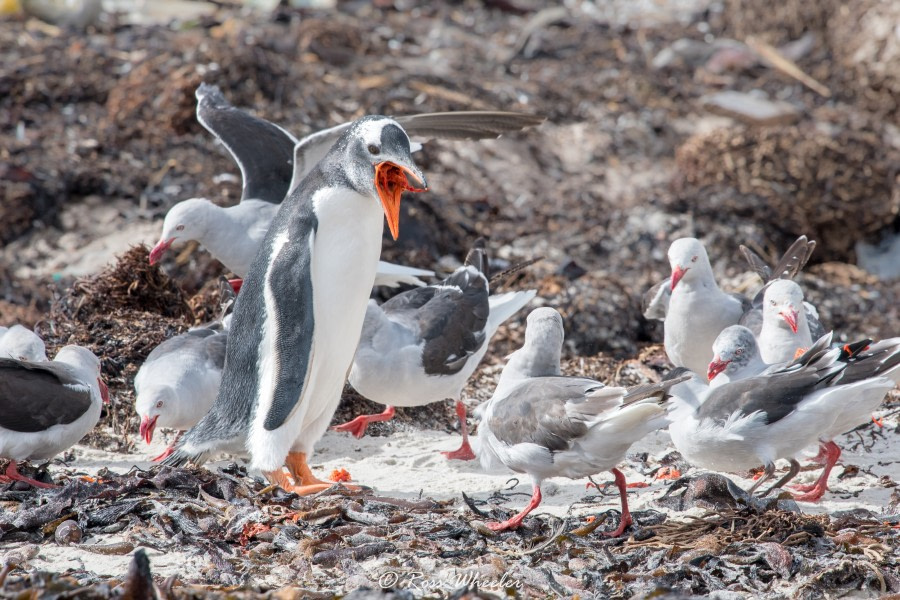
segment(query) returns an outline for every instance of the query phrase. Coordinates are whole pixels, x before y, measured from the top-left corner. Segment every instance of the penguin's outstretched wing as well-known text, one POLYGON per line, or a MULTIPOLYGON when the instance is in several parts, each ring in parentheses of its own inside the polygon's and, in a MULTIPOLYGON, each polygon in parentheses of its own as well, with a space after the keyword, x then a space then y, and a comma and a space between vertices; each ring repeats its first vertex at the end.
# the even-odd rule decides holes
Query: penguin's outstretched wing
MULTIPOLYGON (((453 112, 429 113, 396 117, 396 121, 401 124, 410 137, 430 139, 474 140, 499 137, 503 134, 538 125, 544 121, 546 117, 522 113, 499 111, 451 111, 453 112)), ((294 189, 308 172, 323 158, 338 139, 348 130, 352 123, 345 123, 309 135, 301 139, 294 148, 294 168, 290 189, 294 189)), ((413 152, 420 146, 413 144, 413 152)))

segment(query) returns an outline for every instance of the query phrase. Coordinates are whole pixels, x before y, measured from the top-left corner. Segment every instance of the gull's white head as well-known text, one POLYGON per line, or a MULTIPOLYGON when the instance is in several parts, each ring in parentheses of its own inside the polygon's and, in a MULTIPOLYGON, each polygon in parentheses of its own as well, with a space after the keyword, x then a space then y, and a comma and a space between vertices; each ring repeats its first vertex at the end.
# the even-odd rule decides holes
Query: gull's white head
POLYGON ((22 325, 14 325, 0 335, 0 357, 35 362, 47 361, 45 344, 37 334, 22 325))
POLYGON ((101 362, 91 351, 86 348, 75 345, 67 345, 60 349, 55 356, 54 361, 66 364, 75 369, 78 374, 90 385, 96 384, 101 398, 104 403, 109 403, 109 395, 107 387, 101 377, 101 362))
POLYGON ((805 318, 802 288, 791 280, 778 279, 769 284, 764 294, 763 315, 764 322, 777 323, 779 327, 788 328, 796 334, 799 328, 800 320, 805 318))
POLYGON ((209 234, 211 215, 215 212, 222 209, 208 200, 201 198, 192 198, 178 203, 171 208, 166 215, 160 239, 151 251, 149 257, 150 264, 155 264, 173 244, 180 244, 192 240, 196 240, 202 244, 205 237, 209 234))
POLYGON ((136 402, 136 412, 141 418, 139 433, 146 443, 151 443, 157 425, 161 427, 175 426, 179 410, 177 394, 169 385, 154 385, 138 392, 136 402))
POLYGON ((713 345, 714 358, 710 363, 708 369, 708 380, 711 381, 721 372, 731 375, 750 364, 751 360, 759 356, 759 349, 754 335, 748 328, 738 325, 734 325, 726 328, 719 334, 713 345))
POLYGON ((673 291, 681 281, 690 282, 699 280, 706 276, 711 275, 712 271, 706 250, 700 241, 695 238, 680 238, 671 244, 668 251, 668 257, 671 269, 671 280, 670 287, 673 291))

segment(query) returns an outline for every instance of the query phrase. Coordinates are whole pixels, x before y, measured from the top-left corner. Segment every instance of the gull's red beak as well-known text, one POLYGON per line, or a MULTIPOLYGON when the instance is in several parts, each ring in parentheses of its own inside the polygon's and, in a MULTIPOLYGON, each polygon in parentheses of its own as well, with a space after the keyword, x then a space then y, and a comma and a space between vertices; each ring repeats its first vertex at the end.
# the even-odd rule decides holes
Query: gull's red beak
POLYGON ((140 435, 147 444, 151 444, 155 428, 159 415, 155 415, 151 420, 148 416, 144 416, 140 424, 140 435))
POLYGON ((100 378, 98 378, 98 385, 101 397, 103 403, 109 404, 110 400, 109 395, 108 388, 104 381, 100 378))
POLYGON ((715 358, 709 363, 708 370, 708 381, 712 381, 716 376, 724 370, 731 361, 723 361, 717 357, 713 357, 715 358))
POLYGON ((683 278, 688 269, 684 269, 679 266, 675 266, 672 271, 671 278, 671 290, 674 290, 679 281, 683 278))
POLYGON ((235 278, 237 279, 233 279, 227 280, 232 289, 235 294, 239 293, 242 286, 243 279, 239 278, 235 278))
POLYGON ((174 237, 167 240, 160 240, 149 253, 149 263, 152 265, 159 261, 162 256, 171 246, 175 239, 174 237))
POLYGON ((406 191, 421 192, 428 190, 421 172, 417 169, 405 166, 389 161, 385 161, 375 165, 375 187, 382 204, 385 215, 392 237, 396 240, 399 235, 399 212, 402 193, 406 191), (409 177, 422 187, 414 187, 409 184, 409 177))
POLYGON ((791 328, 792 332, 796 334, 798 330, 798 311, 791 309, 787 310, 782 310, 779 314, 791 328))

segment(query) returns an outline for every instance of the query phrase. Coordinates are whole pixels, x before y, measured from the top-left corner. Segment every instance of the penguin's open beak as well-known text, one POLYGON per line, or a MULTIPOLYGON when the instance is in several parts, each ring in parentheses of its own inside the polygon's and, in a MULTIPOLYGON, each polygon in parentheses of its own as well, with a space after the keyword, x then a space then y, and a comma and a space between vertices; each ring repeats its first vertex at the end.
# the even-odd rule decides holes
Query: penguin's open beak
POLYGON ((385 161, 375 165, 375 186, 379 197, 382 203, 386 219, 393 238, 397 239, 399 235, 399 213, 401 197, 404 191, 419 192, 428 191, 423 174, 414 164, 405 165, 390 161, 385 161), (408 178, 412 178, 420 187, 411 186, 408 178))

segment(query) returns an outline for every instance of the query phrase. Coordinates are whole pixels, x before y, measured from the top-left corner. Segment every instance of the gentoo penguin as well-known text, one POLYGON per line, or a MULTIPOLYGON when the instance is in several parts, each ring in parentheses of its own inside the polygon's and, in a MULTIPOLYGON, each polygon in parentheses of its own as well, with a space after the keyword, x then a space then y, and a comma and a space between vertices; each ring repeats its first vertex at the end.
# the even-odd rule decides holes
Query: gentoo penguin
MULTIPOLYGON (((228 334, 226 330, 217 323, 212 326, 198 327, 164 341, 151 352, 140 368, 134 380, 136 399, 135 410, 141 419, 139 433, 147 444, 151 444, 156 427, 173 428, 182 431, 194 426, 209 410, 217 396, 221 380, 228 334)), ((167 451, 152 460, 160 461, 173 451, 171 446, 167 451)))
POLYGON ((460 399, 463 388, 485 354, 491 338, 501 324, 529 302, 537 294, 534 290, 489 296, 488 259, 483 238, 474 243, 463 265, 441 282, 403 292, 379 306, 373 299, 369 301, 360 342, 349 377, 350 384, 366 398, 388 406, 382 414, 362 415, 333 429, 362 437, 368 424, 392 418, 395 406, 420 406, 449 399, 455 399, 463 442, 457 450, 442 453, 449 459, 470 460, 476 458, 468 442, 465 406, 460 399))
MULTIPOLYGON (((221 207, 203 198, 192 198, 178 203, 167 213, 159 241, 150 253, 150 264, 156 263, 173 244, 197 240, 218 260, 241 278, 246 275, 259 246, 283 199, 303 178, 349 126, 345 124, 312 134, 299 141, 283 128, 231 105, 217 87, 203 83, 196 90, 198 121, 223 143, 241 170, 243 186, 240 203, 230 207, 221 207)), ((493 137, 543 122, 542 118, 524 114, 489 111, 434 113, 397 118, 410 134, 428 138, 475 139, 493 137)), ((418 277, 431 276, 433 272, 380 261, 375 285, 395 287, 402 284, 425 285, 418 277)), ((232 281, 237 292, 240 279, 232 281)))
POLYGON ((424 176, 412 160, 408 135, 395 120, 381 116, 369 116, 356 121, 283 203, 262 244, 235 303, 220 391, 210 412, 183 437, 166 463, 180 465, 189 460, 199 462, 215 451, 250 452, 251 467, 261 469, 268 479, 287 490, 306 495, 331 486, 313 476, 307 464, 315 443, 324 434, 335 411, 357 347, 380 252, 384 216, 394 239, 398 236, 401 192, 426 190, 424 176), (413 188, 406 177, 411 177, 421 188, 413 188), (291 477, 286 476, 281 467, 286 464, 291 477))
POLYGON ((517 472, 529 475, 533 485, 533 494, 530 502, 521 512, 503 522, 488 522, 487 527, 495 531, 519 528, 524 518, 542 501, 541 484, 545 478, 561 476, 573 478, 587 477, 610 469, 620 492, 622 511, 619 526, 605 536, 620 536, 633 521, 628 508, 625 477, 616 467, 632 444, 653 431, 666 426, 667 389, 688 378, 684 376, 655 384, 640 385, 629 388, 610 387, 589 378, 561 376, 559 360, 564 338, 562 317, 556 310, 547 307, 534 310, 528 315, 525 342, 522 348, 513 353, 503 372, 500 383, 484 409, 476 445, 483 468, 490 470, 500 463, 517 472))
POLYGON ((0 357, 0 457, 11 459, 2 481, 21 480, 37 487, 54 487, 23 476, 17 472, 17 462, 25 460, 47 460, 76 443, 95 426, 100 416, 102 403, 108 401, 108 391, 100 376, 100 360, 89 350, 79 346, 69 345, 60 349, 53 361, 33 362, 0 357))

